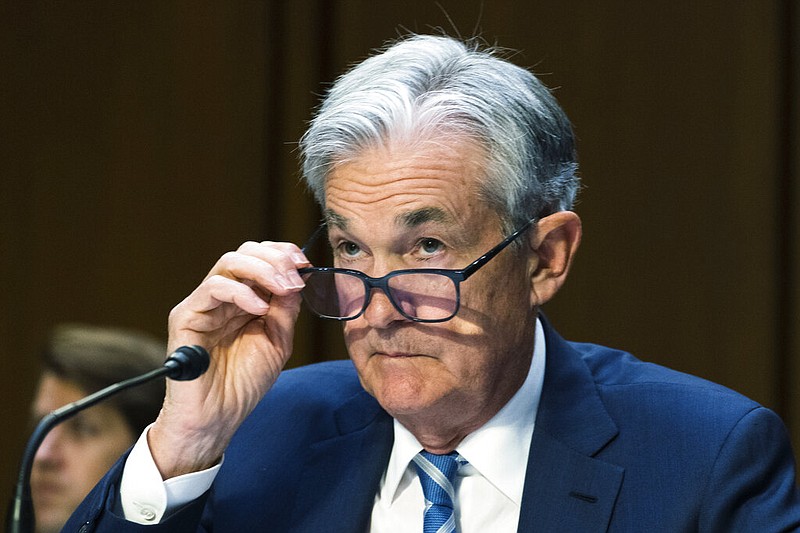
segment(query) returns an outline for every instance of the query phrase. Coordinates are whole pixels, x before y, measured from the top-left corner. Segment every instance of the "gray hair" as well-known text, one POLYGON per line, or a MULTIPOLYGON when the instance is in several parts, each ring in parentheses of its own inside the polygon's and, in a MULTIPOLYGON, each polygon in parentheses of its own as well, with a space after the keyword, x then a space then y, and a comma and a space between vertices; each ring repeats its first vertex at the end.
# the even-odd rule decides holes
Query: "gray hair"
POLYGON ((319 204, 325 206, 325 178, 339 165, 356 158, 366 150, 393 141, 432 140, 443 134, 455 134, 476 142, 486 155, 485 175, 480 187, 484 200, 499 214, 506 232, 534 217, 572 208, 579 186, 574 139, 569 120, 547 88, 530 72, 499 57, 499 50, 483 47, 475 40, 463 42, 444 36, 412 35, 365 60, 339 78, 331 88, 300 142, 303 176, 319 204))

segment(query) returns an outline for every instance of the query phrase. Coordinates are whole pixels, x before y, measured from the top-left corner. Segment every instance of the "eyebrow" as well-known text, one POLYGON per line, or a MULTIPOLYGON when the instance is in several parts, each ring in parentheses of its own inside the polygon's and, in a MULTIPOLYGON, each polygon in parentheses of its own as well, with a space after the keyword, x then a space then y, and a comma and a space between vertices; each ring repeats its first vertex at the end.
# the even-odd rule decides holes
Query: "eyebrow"
MULTIPOLYGON (((409 228, 417 227, 429 222, 448 222, 453 218, 441 208, 433 207, 426 207, 399 214, 395 218, 395 224, 409 228)), ((330 209, 325 209, 324 216, 325 224, 329 227, 334 227, 340 229, 346 229, 348 224, 348 219, 336 212, 330 209)))
POLYGON ((440 208, 432 207, 426 207, 397 215, 394 220, 398 224, 409 228, 416 227, 429 222, 447 222, 452 219, 445 211, 440 208))
POLYGON ((328 227, 335 227, 341 229, 346 229, 348 223, 348 219, 332 210, 326 208, 323 214, 324 224, 328 227))

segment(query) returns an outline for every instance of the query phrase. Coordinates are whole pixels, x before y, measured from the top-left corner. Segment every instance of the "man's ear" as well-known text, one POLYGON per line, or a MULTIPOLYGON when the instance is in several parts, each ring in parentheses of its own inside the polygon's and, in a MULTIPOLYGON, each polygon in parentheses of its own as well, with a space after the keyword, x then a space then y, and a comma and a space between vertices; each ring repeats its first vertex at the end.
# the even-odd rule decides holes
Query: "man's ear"
POLYGON ((571 211, 561 211, 540 219, 534 230, 529 233, 528 244, 533 250, 529 264, 529 272, 531 283, 531 307, 539 306, 550 300, 564 283, 580 243, 582 232, 582 226, 581 221, 577 214, 571 211))

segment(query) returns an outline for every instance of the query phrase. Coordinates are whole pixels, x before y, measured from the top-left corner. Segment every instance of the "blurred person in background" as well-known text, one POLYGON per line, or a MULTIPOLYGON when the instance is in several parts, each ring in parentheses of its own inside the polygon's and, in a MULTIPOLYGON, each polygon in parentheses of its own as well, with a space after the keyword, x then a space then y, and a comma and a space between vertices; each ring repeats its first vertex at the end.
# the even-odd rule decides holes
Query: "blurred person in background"
MULTIPOLYGON (((54 428, 43 441, 35 457, 32 470, 31 487, 37 533, 59 532, 69 516, 100 478, 131 445, 143 430, 158 414, 164 394, 163 379, 124 392, 96 406, 90 408, 54 428)), ((144 373, 161 365, 165 358, 165 344, 145 333, 130 330, 77 324, 65 324, 55 327, 42 352, 43 369, 32 405, 32 418, 37 421, 50 412, 119 381, 144 373)))

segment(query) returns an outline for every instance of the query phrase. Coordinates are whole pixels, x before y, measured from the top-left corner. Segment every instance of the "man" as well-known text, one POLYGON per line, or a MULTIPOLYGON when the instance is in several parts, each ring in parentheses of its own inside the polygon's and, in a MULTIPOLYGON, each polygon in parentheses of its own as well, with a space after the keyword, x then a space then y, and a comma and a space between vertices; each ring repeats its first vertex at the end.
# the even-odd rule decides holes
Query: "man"
POLYGON ((71 520, 68 530, 134 531, 153 523, 149 531, 462 531, 784 531, 800 526, 800 511, 790 447, 783 426, 774 414, 725 388, 633 359, 630 355, 598 346, 563 341, 538 311, 563 285, 580 241, 582 224, 571 208, 579 185, 570 123, 549 93, 533 75, 475 46, 443 37, 411 36, 357 66, 334 84, 302 141, 305 179, 324 210, 324 226, 336 269, 313 267, 299 247, 285 243, 247 243, 220 259, 200 286, 170 313, 170 348, 198 343, 213 352, 209 373, 193 383, 170 383, 162 412, 125 461, 120 461, 71 520), (289 356, 301 297, 320 316, 341 320, 351 362, 328 363, 280 373, 289 356))
MULTIPOLYGON (((60 531, 71 514, 98 481, 158 413, 164 393, 163 383, 155 382, 123 393, 104 403, 88 409, 54 428, 43 441, 34 458, 31 475, 31 494, 34 506, 36 529, 40 533, 60 531)), ((52 411, 117 382, 156 368, 163 363, 165 347, 163 343, 142 333, 123 329, 76 324, 62 324, 53 329, 42 355, 43 369, 32 406, 33 416, 37 420, 52 411)))

